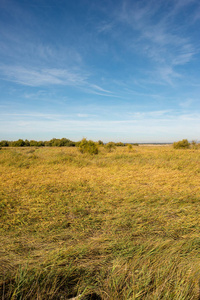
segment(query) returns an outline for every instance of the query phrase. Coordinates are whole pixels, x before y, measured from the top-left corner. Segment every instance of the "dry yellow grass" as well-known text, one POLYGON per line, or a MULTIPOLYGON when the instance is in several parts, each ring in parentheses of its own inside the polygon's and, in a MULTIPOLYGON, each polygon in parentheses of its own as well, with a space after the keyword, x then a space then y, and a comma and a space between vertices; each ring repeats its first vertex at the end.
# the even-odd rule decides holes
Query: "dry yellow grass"
POLYGON ((102 147, 98 156, 81 155, 76 148, 11 148, 0 150, 0 172, 1 243, 1 299, 66 299, 81 294, 81 299, 163 299, 200 299, 200 223, 199 219, 200 207, 200 150, 174 150, 171 146, 157 147, 139 146, 131 150, 126 147, 120 147, 109 153, 102 147))

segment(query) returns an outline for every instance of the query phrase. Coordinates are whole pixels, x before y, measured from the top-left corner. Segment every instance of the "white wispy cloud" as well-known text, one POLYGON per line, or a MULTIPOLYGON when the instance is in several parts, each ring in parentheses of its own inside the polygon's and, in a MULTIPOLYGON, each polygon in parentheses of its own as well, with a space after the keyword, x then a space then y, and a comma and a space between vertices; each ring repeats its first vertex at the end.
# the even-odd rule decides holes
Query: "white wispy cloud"
POLYGON ((106 93, 113 93, 111 91, 104 89, 103 88, 99 86, 94 84, 90 84, 90 88, 91 87, 98 91, 106 93))
POLYGON ((98 34, 99 33, 108 33, 113 30, 115 25, 114 22, 108 22, 104 21, 100 23, 97 27, 98 34))
POLYGON ((171 66, 161 66, 163 67, 158 67, 156 71, 157 71, 158 78, 159 77, 160 77, 166 82, 171 85, 173 85, 173 80, 176 78, 180 78, 181 76, 181 74, 175 71, 173 67, 171 66))
POLYGON ((180 102, 179 105, 184 108, 188 108, 192 106, 191 105, 195 102, 197 102, 193 99, 190 98, 185 100, 180 102))
POLYGON ((135 119, 141 119, 154 118, 154 119, 158 118, 162 118, 168 116, 168 118, 171 114, 173 115, 174 113, 172 109, 168 109, 166 110, 159 110, 143 112, 137 112, 129 113, 129 115, 130 115, 135 119))
POLYGON ((26 112, 22 113, 4 113, 2 117, 3 119, 3 117, 7 118, 5 117, 19 118, 28 118, 26 119, 34 118, 35 120, 38 119, 55 119, 53 120, 63 119, 67 117, 70 117, 70 115, 66 115, 49 113, 47 114, 48 113, 31 112, 26 112))
POLYGON ((168 17, 170 16, 174 16, 180 13, 181 10, 187 6, 191 5, 192 4, 198 3, 198 1, 196 0, 176 0, 178 1, 174 2, 174 5, 172 9, 168 15, 168 17))
POLYGON ((100 95, 105 96, 115 96, 114 93, 96 84, 90 83, 89 78, 90 74, 86 72, 80 71, 82 70, 77 71, 64 69, 52 68, 38 69, 40 68, 30 68, 19 66, 14 66, 2 65, 0 68, 0 74, 1 78, 10 81, 23 85, 27 86, 36 87, 40 87, 53 85, 72 86, 79 88, 86 92, 100 95))
POLYGON ((88 75, 83 73, 81 74, 76 72, 72 72, 64 69, 35 69, 27 68, 19 66, 8 66, 3 65, 5 66, 0 66, 1 74, 4 75, 7 80, 15 82, 23 85, 32 86, 56 85, 83 85, 83 84, 88 77, 88 75))
MULTIPOLYGON (((149 1, 133 2, 125 0, 120 11, 118 10, 115 11, 115 17, 119 23, 123 23, 131 29, 133 33, 132 44, 132 50, 139 51, 149 58, 153 63, 157 74, 159 70, 158 66, 159 64, 160 70, 159 78, 164 81, 171 84, 175 79, 180 78, 176 67, 184 65, 192 60, 199 50, 195 47, 191 37, 187 35, 183 35, 185 25, 177 25, 175 21, 176 17, 183 9, 190 5, 195 4, 197 5, 197 1, 193 0, 187 0, 165 3, 162 1, 155 1, 153 0, 149 1)), ((195 8, 191 14, 195 16, 195 8)), ((126 42, 130 45, 131 43, 130 39, 126 42)), ((187 27, 191 25, 187 23, 187 27)))
POLYGON ((77 116, 81 118, 88 118, 90 116, 87 114, 78 113, 77 116))

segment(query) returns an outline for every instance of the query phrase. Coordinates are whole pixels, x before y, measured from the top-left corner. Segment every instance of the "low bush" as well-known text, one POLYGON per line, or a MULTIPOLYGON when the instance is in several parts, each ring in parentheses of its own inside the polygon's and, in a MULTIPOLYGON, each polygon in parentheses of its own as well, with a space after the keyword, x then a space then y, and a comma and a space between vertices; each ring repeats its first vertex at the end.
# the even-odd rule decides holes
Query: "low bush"
POLYGON ((174 142, 173 144, 173 148, 176 149, 188 149, 190 146, 190 144, 187 139, 183 139, 182 141, 174 142))
POLYGON ((128 144, 127 146, 129 151, 131 151, 133 149, 132 144, 128 144))
POLYGON ((194 140, 191 142, 191 147, 192 149, 196 149, 197 150, 199 148, 200 144, 196 143, 198 142, 194 140))
POLYGON ((97 154, 98 154, 98 145, 94 142, 91 140, 87 141, 84 137, 84 140, 83 138, 79 145, 79 151, 82 153, 97 154))
POLYGON ((106 144, 105 148, 106 148, 108 152, 110 152, 114 149, 116 148, 115 143, 114 142, 110 142, 106 144))
POLYGON ((125 144, 126 143, 118 142, 114 144, 117 146, 122 147, 126 146, 125 145, 125 144))

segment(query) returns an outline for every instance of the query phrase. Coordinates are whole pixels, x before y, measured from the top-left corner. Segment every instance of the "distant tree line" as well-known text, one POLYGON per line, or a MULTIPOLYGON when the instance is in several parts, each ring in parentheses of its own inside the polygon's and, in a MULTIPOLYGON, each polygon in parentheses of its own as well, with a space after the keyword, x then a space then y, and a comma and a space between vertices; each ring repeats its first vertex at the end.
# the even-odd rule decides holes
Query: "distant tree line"
MULTIPOLYGON (((88 141, 85 137, 80 141, 76 142, 69 140, 71 139, 63 138, 59 139, 55 138, 52 139, 48 141, 39 141, 23 139, 19 139, 15 141, 10 141, 4 140, 0 141, 0 149, 2 149, 2 147, 78 147, 80 152, 82 153, 97 154, 99 153, 99 147, 104 147, 108 152, 112 152, 117 147, 123 147, 127 146, 129 151, 132 151, 133 147, 133 146, 137 146, 140 144, 136 143, 132 143, 112 142, 105 143, 99 139, 98 143, 91 140, 88 141)), ((200 143, 197 143, 197 141, 192 141, 190 144, 187 139, 183 139, 183 140, 176 142, 175 141, 172 145, 174 149, 200 149, 200 143)))
MULTIPOLYGON (((0 141, 0 147, 76 147, 80 147, 81 142, 83 145, 87 139, 82 139, 84 140, 76 142, 69 140, 71 139, 63 138, 60 139, 54 138, 52 140, 46 141, 26 140, 28 139, 22 140, 24 139, 19 139, 15 141, 10 141, 4 140, 0 141)), ((122 147, 128 145, 127 143, 118 142, 114 143, 115 142, 110 142, 106 144, 107 148, 110 149, 115 147, 118 146, 122 147)), ((104 144, 104 142, 100 140, 96 143, 99 146, 103 146, 104 144)), ((137 142, 131 145, 138 146, 137 142)))
POLYGON ((74 142, 66 138, 64 138, 58 139, 54 138, 49 141, 43 141, 27 140, 19 139, 16 141, 10 141, 4 140, 0 141, 0 147, 33 147, 31 146, 40 147, 46 147, 44 146, 51 147, 74 147, 76 146, 76 142, 74 142))

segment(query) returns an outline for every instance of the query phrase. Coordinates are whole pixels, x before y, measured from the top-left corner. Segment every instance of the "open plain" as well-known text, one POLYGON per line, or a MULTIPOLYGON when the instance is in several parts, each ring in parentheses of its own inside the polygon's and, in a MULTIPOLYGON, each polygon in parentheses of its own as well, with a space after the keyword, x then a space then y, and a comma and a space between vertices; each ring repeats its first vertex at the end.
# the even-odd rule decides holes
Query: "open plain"
POLYGON ((79 299, 191 299, 200 299, 200 149, 177 150, 169 146, 137 146, 130 150, 126 147, 118 147, 110 152, 101 146, 98 155, 81 154, 76 147, 4 148, 0 149, 0 194, 1 224, 0 239, 1 243, 0 270, 0 299, 69 299, 80 295, 79 299))

